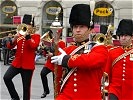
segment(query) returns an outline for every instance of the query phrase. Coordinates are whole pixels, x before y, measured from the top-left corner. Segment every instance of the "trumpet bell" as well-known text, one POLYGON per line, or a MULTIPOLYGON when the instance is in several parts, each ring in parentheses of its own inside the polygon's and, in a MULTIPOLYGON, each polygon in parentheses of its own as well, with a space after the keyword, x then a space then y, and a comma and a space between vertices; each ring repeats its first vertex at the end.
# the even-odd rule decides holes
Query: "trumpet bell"
POLYGON ((41 35, 41 39, 46 38, 44 37, 48 36, 49 32, 48 34, 49 31, 44 34, 43 35, 42 37, 41 35))
POLYGON ((106 44, 106 36, 102 33, 97 33, 94 37, 94 39, 93 40, 98 43, 101 43, 106 44))
POLYGON ((22 30, 21 31, 20 29, 19 34, 24 35, 27 33, 22 30))
POLYGON ((52 40, 50 37, 49 32, 50 31, 47 32, 42 36, 41 37, 42 40, 45 41, 50 42, 51 44, 52 40))
POLYGON ((25 35, 28 29, 26 24, 21 24, 17 26, 17 32, 22 35, 25 35))

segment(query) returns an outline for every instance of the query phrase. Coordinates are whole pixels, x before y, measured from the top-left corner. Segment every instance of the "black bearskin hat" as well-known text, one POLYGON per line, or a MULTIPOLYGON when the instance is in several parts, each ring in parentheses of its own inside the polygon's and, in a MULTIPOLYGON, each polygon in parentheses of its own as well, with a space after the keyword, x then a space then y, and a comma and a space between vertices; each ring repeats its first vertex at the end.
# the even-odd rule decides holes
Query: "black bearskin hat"
POLYGON ((34 28, 34 17, 31 15, 25 14, 23 18, 22 24, 23 23, 28 25, 32 25, 34 28))
POLYGON ((69 21, 70 26, 73 27, 73 25, 85 25, 89 27, 90 27, 91 15, 90 6, 86 4, 77 4, 73 6, 71 10, 69 21))
POLYGON ((118 36, 126 34, 132 36, 133 34, 133 20, 127 19, 122 19, 119 24, 116 32, 116 36, 117 34, 118 36))

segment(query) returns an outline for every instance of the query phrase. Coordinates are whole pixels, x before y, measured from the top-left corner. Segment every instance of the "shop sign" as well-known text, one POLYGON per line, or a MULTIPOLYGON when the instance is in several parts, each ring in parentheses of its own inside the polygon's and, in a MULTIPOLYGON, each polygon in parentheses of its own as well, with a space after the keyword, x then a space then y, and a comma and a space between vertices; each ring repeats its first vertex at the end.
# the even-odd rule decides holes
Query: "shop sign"
POLYGON ((4 6, 2 9, 3 12, 6 13, 11 14, 9 13, 14 13, 16 10, 16 6, 4 6))
POLYGON ((94 14, 98 16, 110 16, 112 14, 113 10, 112 8, 97 8, 94 10, 94 14))
POLYGON ((96 24, 94 26, 95 33, 100 33, 100 25, 96 24))
MULTIPOLYGON (((46 9, 46 13, 52 15, 56 15, 56 12, 60 10, 61 12, 60 8, 61 9, 60 7, 49 7, 46 9)), ((60 12, 59 11, 59 13, 60 13, 60 12)))
POLYGON ((13 24, 21 24, 21 16, 13 16, 13 24))

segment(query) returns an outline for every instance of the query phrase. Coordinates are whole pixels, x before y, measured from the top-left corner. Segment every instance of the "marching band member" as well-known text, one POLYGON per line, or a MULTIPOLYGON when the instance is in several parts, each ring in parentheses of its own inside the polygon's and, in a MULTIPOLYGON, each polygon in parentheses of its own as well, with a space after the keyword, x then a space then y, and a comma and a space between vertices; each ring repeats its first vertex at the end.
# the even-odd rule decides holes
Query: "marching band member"
POLYGON ((18 29, 19 31, 16 35, 15 33, 14 39, 7 44, 8 48, 15 48, 13 47, 17 46, 16 54, 15 55, 15 59, 13 60, 11 65, 6 72, 3 78, 6 86, 12 99, 13 100, 20 100, 20 98, 18 94, 12 81, 13 78, 18 74, 20 74, 22 79, 23 87, 23 100, 30 100, 30 95, 31 83, 32 77, 35 67, 35 61, 34 63, 35 56, 35 52, 37 47, 38 47, 40 40, 40 35, 38 34, 33 33, 34 22, 34 18, 32 18, 32 15, 29 15, 25 14, 23 18, 23 20, 21 25, 22 27, 24 23, 26 26, 20 28, 22 29, 18 29))
POLYGON ((63 49, 59 49, 59 50, 61 53, 60 55, 51 57, 51 63, 54 63, 59 65, 58 68, 60 65, 64 68, 68 70, 67 71, 64 77, 61 87, 60 92, 57 97, 56 100, 100 100, 102 99, 101 94, 101 89, 100 91, 101 84, 101 80, 103 73, 104 69, 108 56, 107 57, 108 52, 107 48, 102 44, 104 43, 90 43, 89 40, 89 34, 92 33, 93 26, 91 22, 91 15, 90 6, 86 4, 77 4, 73 6, 71 10, 69 22, 72 30, 74 39, 76 43, 76 45, 74 45, 67 47, 62 50, 63 49))
POLYGON ((3 53, 4 65, 9 65, 9 61, 11 49, 7 48, 7 43, 10 39, 11 41, 13 36, 12 33, 9 33, 8 36, 3 38, 2 41, 2 45, 3 53))
POLYGON ((109 84, 108 88, 109 96, 109 100, 133 100, 133 95, 132 97, 133 89, 133 83, 132 85, 133 77, 133 48, 132 44, 133 36, 133 21, 128 19, 122 19, 119 24, 116 33, 116 35, 119 36, 119 39, 121 46, 117 46, 113 47, 109 50, 109 59, 106 66, 105 71, 108 74, 109 78, 109 84))
MULTIPOLYGON (((47 59, 45 64, 44 65, 43 69, 42 69, 40 74, 41 76, 42 83, 43 87, 43 91, 44 89, 42 96, 41 94, 41 98, 45 98, 50 92, 49 88, 48 83, 47 75, 51 72, 54 72, 54 67, 49 65, 51 64, 50 60, 50 57, 53 56, 54 52, 53 43, 53 32, 50 30, 49 30, 47 38, 49 37, 49 39, 46 39, 47 40, 48 40, 50 45, 46 45, 44 49, 45 52, 46 50, 47 59)), ((58 43, 58 46, 63 49, 65 46, 66 48, 66 45, 64 41, 60 39, 58 43)), ((60 77, 62 73, 62 69, 59 69, 61 70, 57 72, 60 74, 60 77)), ((44 40, 45 41, 45 38, 44 40)))

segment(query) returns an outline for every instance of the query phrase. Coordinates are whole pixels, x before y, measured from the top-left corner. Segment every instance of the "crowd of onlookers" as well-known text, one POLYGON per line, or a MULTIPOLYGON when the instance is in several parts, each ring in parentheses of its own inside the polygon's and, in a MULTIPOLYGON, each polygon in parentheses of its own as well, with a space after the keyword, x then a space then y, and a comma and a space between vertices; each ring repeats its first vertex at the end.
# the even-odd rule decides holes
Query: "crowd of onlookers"
POLYGON ((0 39, 0 61, 3 61, 4 63, 4 65, 9 65, 14 58, 16 49, 16 47, 12 49, 8 49, 7 46, 7 41, 8 43, 11 39, 12 41, 13 36, 10 32, 8 35, 8 36, 5 37, 0 39))

